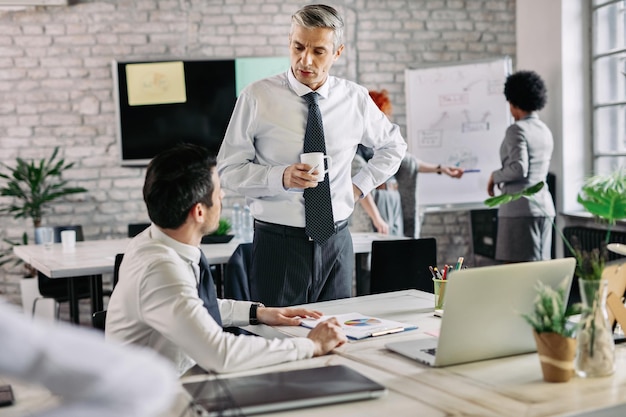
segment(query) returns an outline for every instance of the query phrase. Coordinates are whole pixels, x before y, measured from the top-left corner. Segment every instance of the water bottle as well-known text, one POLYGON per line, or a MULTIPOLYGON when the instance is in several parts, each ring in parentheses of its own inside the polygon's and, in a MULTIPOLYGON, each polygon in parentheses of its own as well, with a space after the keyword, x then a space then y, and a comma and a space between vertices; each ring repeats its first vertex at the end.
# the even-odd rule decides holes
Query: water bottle
POLYGON ((231 221, 232 231, 236 238, 240 238, 241 236, 241 225, 242 221, 241 216, 241 209, 239 204, 235 203, 233 206, 232 213, 232 217, 231 221))
POLYGON ((252 242, 253 238, 253 220, 248 206, 246 206, 243 211, 242 222, 242 237, 245 242, 252 242))

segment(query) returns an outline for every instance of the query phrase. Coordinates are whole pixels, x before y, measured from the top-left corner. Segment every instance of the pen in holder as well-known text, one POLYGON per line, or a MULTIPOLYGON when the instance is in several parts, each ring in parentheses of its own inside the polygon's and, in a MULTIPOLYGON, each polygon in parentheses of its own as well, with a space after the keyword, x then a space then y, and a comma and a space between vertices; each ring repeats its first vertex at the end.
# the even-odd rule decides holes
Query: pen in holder
POLYGON ((439 310, 443 309, 445 290, 447 280, 441 279, 433 278, 434 287, 435 305, 435 310, 439 310))

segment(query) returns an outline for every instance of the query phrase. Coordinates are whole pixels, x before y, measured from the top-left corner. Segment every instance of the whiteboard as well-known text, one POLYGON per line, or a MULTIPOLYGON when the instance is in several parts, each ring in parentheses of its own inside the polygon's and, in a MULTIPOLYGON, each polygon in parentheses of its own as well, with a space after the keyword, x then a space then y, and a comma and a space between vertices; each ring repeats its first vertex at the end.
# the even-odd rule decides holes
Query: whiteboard
POLYGON ((407 105, 407 131, 408 151, 424 162, 461 167, 467 171, 461 179, 454 179, 444 175, 418 175, 418 201, 420 206, 481 204, 487 197, 487 182, 492 171, 500 167, 499 149, 507 128, 512 122, 508 104, 503 94, 505 79, 511 72, 511 61, 509 56, 487 61, 480 61, 436 67, 409 69, 405 70, 407 105))

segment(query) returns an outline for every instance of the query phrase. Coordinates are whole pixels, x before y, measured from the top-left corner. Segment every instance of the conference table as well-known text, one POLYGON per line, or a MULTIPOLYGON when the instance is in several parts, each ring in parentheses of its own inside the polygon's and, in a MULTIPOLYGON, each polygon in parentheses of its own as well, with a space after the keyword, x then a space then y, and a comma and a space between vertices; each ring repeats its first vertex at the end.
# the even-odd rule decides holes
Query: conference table
MULTIPOLYGON (((431 368, 387 350, 384 346, 388 342, 423 338, 438 333, 441 319, 433 315, 434 295, 415 290, 406 290, 390 293, 355 297, 348 299, 308 304, 307 307, 319 310, 328 315, 356 312, 366 315, 418 325, 417 330, 349 342, 336 350, 332 355, 233 374, 226 376, 240 376, 264 372, 341 364, 347 365, 387 387, 388 393, 384 398, 279 413, 283 417, 364 416, 479 416, 494 417, 597 416, 601 417, 626 415, 626 346, 621 344, 616 346, 616 373, 610 376, 599 378, 580 378, 575 376, 567 383, 544 383, 539 359, 536 353, 531 353, 440 368, 431 368)), ((309 330, 303 327, 269 326, 260 325, 243 327, 248 331, 267 337, 289 337, 306 335, 309 330)), ((205 380, 207 375, 195 375, 183 378, 183 383, 205 380)))
MULTIPOLYGON (((349 342, 332 353, 325 356, 224 375, 219 377, 243 376, 267 372, 335 365, 346 365, 387 387, 387 394, 377 399, 300 409, 273 414, 285 417, 324 417, 336 415, 347 417, 411 416, 432 417, 457 416, 507 417, 586 416, 602 417, 626 415, 626 346, 616 345, 616 373, 608 377, 583 379, 575 376, 567 383, 544 383, 537 353, 531 353, 440 368, 431 368, 384 349, 384 343, 426 337, 438 331, 441 320, 433 315, 434 296, 414 289, 402 291, 310 304, 306 306, 330 315, 352 312, 414 324, 418 329, 406 332, 349 342)), ((15 416, 31 415, 57 403, 58 399, 45 389, 0 376, 0 383, 13 383, 17 404, 2 411, 0 415, 15 416)), ((268 337, 288 337, 305 335, 308 330, 302 327, 256 325, 243 327, 248 331, 268 337)), ((182 377, 181 382, 198 382, 213 377, 203 373, 182 377)), ((183 415, 179 408, 164 414, 171 417, 183 415)), ((187 398, 178 404, 186 403, 187 398)))
MULTIPOLYGON (((103 310, 102 274, 113 274, 115 255, 119 253, 124 253, 131 238, 121 239, 108 239, 76 242, 75 248, 71 250, 64 249, 61 243, 56 243, 48 247, 41 245, 18 245, 13 247, 14 254, 26 263, 51 278, 76 278, 82 279, 86 276, 90 277, 91 285, 91 305, 92 313, 103 310)), ((227 243, 202 244, 201 248, 211 265, 225 265, 237 247, 242 241, 236 238, 227 243)), ((353 245, 356 259, 371 252, 372 241, 387 239, 402 239, 402 237, 386 235, 375 233, 352 233, 353 245)), ((70 318, 72 322, 79 323, 78 300, 74 286, 75 280, 71 279, 67 281, 70 309, 70 318)))

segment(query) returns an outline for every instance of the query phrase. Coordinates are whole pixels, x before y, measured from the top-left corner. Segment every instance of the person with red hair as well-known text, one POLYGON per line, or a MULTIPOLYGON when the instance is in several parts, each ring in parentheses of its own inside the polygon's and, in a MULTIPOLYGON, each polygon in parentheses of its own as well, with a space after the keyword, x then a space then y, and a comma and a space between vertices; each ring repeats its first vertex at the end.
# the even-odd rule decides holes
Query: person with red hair
MULTIPOLYGON (((365 226, 368 232, 373 227, 376 232, 401 236, 405 234, 404 230, 401 199, 398 189, 398 183, 395 177, 391 178, 379 186, 369 194, 359 201, 361 206, 369 218, 372 226, 365 226)), ((439 164, 429 163, 417 160, 418 172, 423 173, 432 173, 445 174, 453 178, 461 178, 464 172, 462 168, 446 166, 439 164)), ((370 90, 369 95, 381 111, 390 118, 392 111, 392 106, 387 90, 370 90)), ((371 157, 373 153, 369 148, 359 145, 356 156, 353 162, 353 172, 357 172, 371 157)), ((357 228, 363 228, 364 216, 362 211, 358 211, 355 207, 351 223, 351 230, 356 231, 357 228)), ((407 153, 404 158, 416 158, 407 153)))

